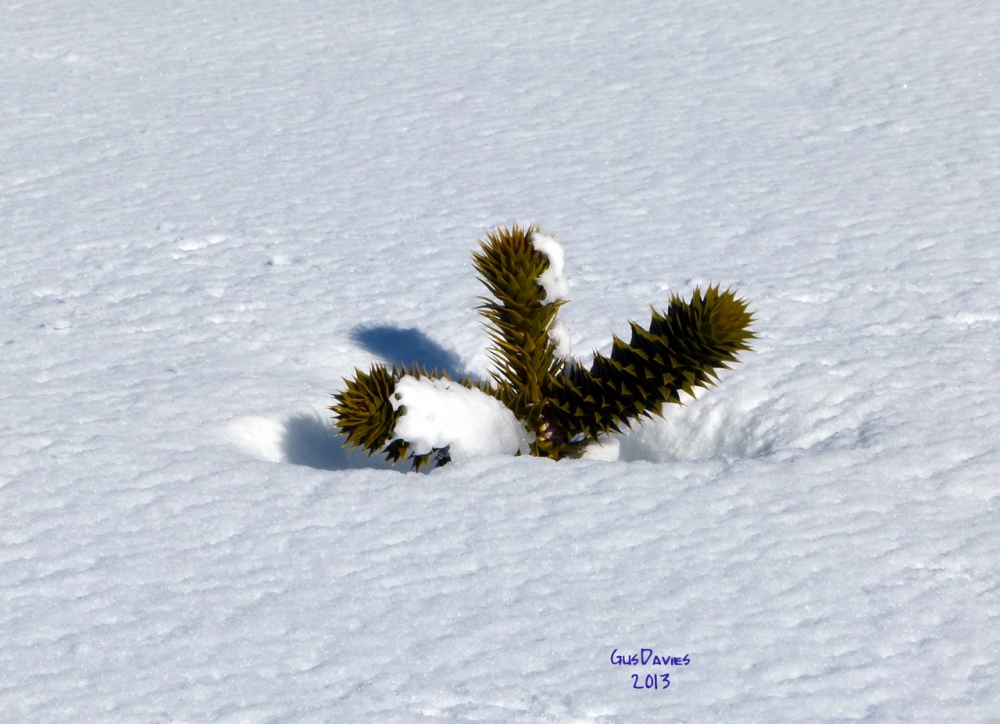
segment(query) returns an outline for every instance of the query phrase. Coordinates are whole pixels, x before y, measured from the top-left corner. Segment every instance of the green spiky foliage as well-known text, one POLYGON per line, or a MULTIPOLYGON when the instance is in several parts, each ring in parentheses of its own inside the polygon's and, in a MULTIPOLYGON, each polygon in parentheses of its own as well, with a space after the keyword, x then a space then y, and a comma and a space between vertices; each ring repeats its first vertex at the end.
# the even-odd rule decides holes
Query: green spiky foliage
MULTIPOLYGON (((711 387, 718 379, 718 371, 738 361, 739 352, 750 350, 752 316, 744 300, 718 286, 695 290, 689 302, 673 294, 665 312, 654 311, 648 328, 630 321, 631 337, 628 343, 615 336, 610 357, 596 353, 589 369, 558 357, 552 331, 564 300, 548 300, 539 279, 548 268, 550 260, 534 246, 533 237, 540 232, 537 226, 514 226, 489 232, 472 259, 489 294, 479 308, 490 334, 494 384, 478 383, 481 390, 502 400, 533 436, 531 454, 556 459, 579 456, 587 445, 611 433, 626 430, 644 418, 662 416, 664 403, 682 404, 681 392, 693 397, 696 389, 711 387)), ((391 400, 396 381, 406 374, 427 375, 426 370, 373 365, 369 373, 358 371, 345 390, 335 396, 336 425, 347 435, 347 444, 366 449, 371 454, 383 450, 394 463, 409 456, 415 467, 444 465, 449 459, 445 448, 423 455, 410 454, 407 442, 391 438, 401 411, 393 410, 391 400)), ((471 387, 473 382, 465 377, 460 382, 471 387)))
POLYGON ((718 380, 718 371, 738 361, 738 352, 750 350, 752 314, 748 312, 746 300, 738 299, 731 290, 721 291, 718 285, 703 291, 696 289, 688 303, 676 295, 672 296, 665 314, 652 310, 652 319, 647 329, 631 321, 631 340, 627 343, 615 336, 610 357, 595 353, 593 364, 589 370, 579 366, 568 366, 552 396, 556 401, 552 424, 567 428, 567 434, 584 435, 588 440, 622 430, 645 417, 662 416, 664 403, 682 404, 681 391, 694 398, 696 388, 709 388, 718 380))
MULTIPOLYGON (((399 412, 394 410, 390 401, 397 381, 400 377, 394 365, 391 372, 383 365, 373 364, 368 374, 356 368, 354 380, 345 379, 346 389, 334 395, 335 403, 331 408, 337 418, 337 425, 346 436, 349 445, 367 450, 370 455, 382 450, 394 430, 399 412)), ((392 458, 395 463, 399 458, 392 458)))
POLYGON ((492 298, 479 298, 485 303, 478 309, 486 321, 492 345, 489 354, 496 368, 493 375, 497 383, 497 395, 535 437, 531 446, 532 454, 557 459, 565 455, 565 448, 576 447, 549 423, 551 398, 565 362, 556 355, 556 346, 550 334, 564 300, 545 301, 546 294, 538 279, 549 267, 549 259, 535 248, 531 238, 540 230, 534 225, 525 228, 514 224, 511 229, 503 227, 487 234, 487 239, 473 256, 473 263, 492 298))

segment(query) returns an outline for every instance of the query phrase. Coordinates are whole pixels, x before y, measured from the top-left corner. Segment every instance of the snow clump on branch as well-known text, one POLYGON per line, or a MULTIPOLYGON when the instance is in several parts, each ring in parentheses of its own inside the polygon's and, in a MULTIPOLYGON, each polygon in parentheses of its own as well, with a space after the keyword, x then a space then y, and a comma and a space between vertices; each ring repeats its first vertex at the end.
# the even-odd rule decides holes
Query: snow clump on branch
POLYGON ((396 423, 392 438, 406 440, 415 455, 423 455, 448 446, 452 460, 494 454, 529 454, 532 440, 526 428, 502 402, 477 388, 468 388, 451 380, 405 375, 395 383, 395 390, 390 401, 394 410, 405 408, 396 423))
MULTIPOLYGON (((563 274, 564 260, 564 251, 562 246, 554 237, 537 234, 532 234, 531 241, 535 249, 547 258, 549 264, 547 268, 538 278, 538 283, 545 291, 546 295, 543 302, 547 304, 566 299, 569 291, 569 285, 567 277, 563 274)), ((555 345, 555 355, 562 359, 569 359, 571 355, 570 331, 558 319, 548 331, 550 337, 555 345)))
POLYGON ((563 275, 564 257, 564 251, 562 245, 552 237, 539 234, 533 234, 531 240, 534 248, 548 259, 550 265, 538 278, 538 282, 546 292, 546 296, 543 302, 549 304, 557 300, 563 300, 567 298, 569 288, 568 279, 563 275))

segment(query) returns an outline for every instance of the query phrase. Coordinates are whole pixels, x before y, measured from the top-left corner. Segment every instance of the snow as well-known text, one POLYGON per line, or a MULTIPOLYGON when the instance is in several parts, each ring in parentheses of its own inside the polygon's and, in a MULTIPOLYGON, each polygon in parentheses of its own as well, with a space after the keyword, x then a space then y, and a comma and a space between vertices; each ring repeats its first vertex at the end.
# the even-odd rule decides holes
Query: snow
POLYGON ((568 328, 557 318, 548 330, 549 339, 555 343, 555 355, 560 358, 566 360, 570 359, 572 355, 572 347, 571 334, 568 328))
POLYGON ((539 277, 538 282, 546 292, 543 303, 548 304, 567 298, 569 287, 568 281, 563 272, 564 264, 564 251, 562 245, 552 237, 534 233, 531 238, 532 245, 548 260, 549 265, 539 277))
POLYGON ((0 366, 0 720, 23 722, 660 722, 993 722, 1000 710, 1000 135, 1000 50, 995 38, 1000 9, 984 0, 802 3, 503 2, 493 3, 147 3, 0 3, 0 366), (464 458, 425 475, 395 470, 330 438, 330 394, 373 361, 445 367, 452 376, 489 374, 470 253, 487 229, 536 222, 565 241, 574 299, 559 310, 577 350, 602 350, 677 294, 714 282, 740 291, 757 315, 755 349, 711 390, 617 442, 619 460, 559 461, 501 455, 464 458), (689 665, 615 666, 610 655, 646 649, 689 665), (633 689, 654 673, 670 673, 668 690, 633 689))
MULTIPOLYGON (((567 300, 569 282, 564 273, 564 250, 561 244, 551 236, 539 234, 532 234, 531 240, 534 247, 548 259, 549 265, 539 277, 538 282, 546 292, 542 303, 550 304, 560 300, 567 300)), ((547 333, 554 343, 556 356, 562 359, 570 359, 572 352, 572 344, 570 331, 558 317, 547 333)))
POLYGON ((584 450, 583 459, 600 460, 608 462, 613 462, 619 459, 620 455, 621 440, 616 437, 608 439, 603 438, 595 442, 590 443, 584 450))
POLYGON ((436 449, 448 448, 452 461, 474 456, 529 453, 531 440, 525 425, 499 400, 477 388, 467 388, 450 380, 405 375, 396 382, 394 393, 390 401, 394 410, 402 410, 391 439, 402 439, 410 445, 411 453, 424 455, 436 449))

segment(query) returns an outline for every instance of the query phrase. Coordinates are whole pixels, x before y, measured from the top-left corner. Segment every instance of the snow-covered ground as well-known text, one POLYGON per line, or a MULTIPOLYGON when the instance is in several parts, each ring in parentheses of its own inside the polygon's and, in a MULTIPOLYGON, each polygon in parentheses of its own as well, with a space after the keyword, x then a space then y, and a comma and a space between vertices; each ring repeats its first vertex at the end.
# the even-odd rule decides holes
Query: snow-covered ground
POLYGON ((354 2, 0 0, 0 718, 9 722, 596 722, 1000 722, 1000 6, 988 0, 666 2, 354 2), (481 376, 489 370, 470 254, 489 227, 536 221, 565 246, 570 303, 561 311, 577 355, 600 349, 669 296, 712 281, 741 290, 757 313, 755 352, 698 401, 622 440, 617 462, 478 456, 423 475, 387 469, 333 441, 325 406, 356 365, 411 360, 481 376), (611 664, 643 649, 652 649, 645 667, 611 664))

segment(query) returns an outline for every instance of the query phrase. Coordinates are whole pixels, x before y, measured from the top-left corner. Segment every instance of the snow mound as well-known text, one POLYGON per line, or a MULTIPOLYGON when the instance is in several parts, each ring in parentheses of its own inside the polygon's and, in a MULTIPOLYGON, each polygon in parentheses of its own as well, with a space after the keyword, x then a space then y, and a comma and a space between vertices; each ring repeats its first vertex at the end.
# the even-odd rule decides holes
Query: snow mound
POLYGON ((257 415, 239 417, 230 421, 226 426, 224 433, 228 441, 241 452, 255 458, 271 462, 287 462, 282 449, 282 440, 285 428, 280 421, 257 415))
POLYGON ((413 452, 421 455, 448 446, 453 459, 495 454, 529 453, 530 438, 526 428, 500 401, 476 388, 470 388, 446 379, 417 378, 407 375, 398 380, 391 402, 395 411, 404 408, 393 434, 394 439, 401 438, 410 443, 413 452))
POLYGON ((601 437, 598 441, 590 443, 584 450, 582 457, 584 459, 611 462, 619 460, 621 442, 619 437, 601 437))

